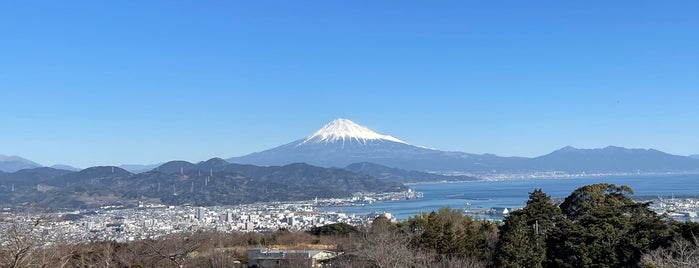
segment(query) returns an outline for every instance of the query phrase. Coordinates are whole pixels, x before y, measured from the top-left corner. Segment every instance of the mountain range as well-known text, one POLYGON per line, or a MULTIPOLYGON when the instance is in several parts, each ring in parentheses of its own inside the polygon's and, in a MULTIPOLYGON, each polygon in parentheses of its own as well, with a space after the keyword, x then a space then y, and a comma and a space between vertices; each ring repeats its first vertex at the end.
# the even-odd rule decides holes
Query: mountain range
POLYGON ((8 156, 0 154, 0 171, 7 172, 14 172, 23 169, 33 168, 37 167, 41 167, 41 165, 29 160, 23 158, 18 156, 8 156))
POLYGON ((124 164, 117 166, 123 169, 127 170, 133 173, 140 173, 149 171, 157 167, 163 163, 159 163, 161 164, 150 164, 146 165, 138 164, 124 164))
POLYGON ((57 169, 72 171, 78 171, 81 169, 68 165, 61 164, 58 164, 50 166, 50 168, 57 169))
POLYGON ((308 200, 315 198, 347 197, 357 192, 392 192, 408 189, 403 183, 410 182, 475 180, 493 173, 498 174, 529 172, 605 173, 638 172, 699 172, 699 159, 668 154, 654 149, 633 149, 611 146, 595 149, 580 149, 568 146, 539 157, 502 157, 490 154, 476 154, 442 151, 413 145, 390 135, 380 134, 346 119, 336 119, 309 136, 272 149, 228 159, 215 158, 197 163, 182 161, 172 161, 157 165, 132 165, 91 167, 81 170, 68 166, 43 167, 32 161, 16 156, 0 156, 0 205, 21 206, 37 206, 51 208, 86 208, 105 205, 133 205, 139 201, 146 201, 174 205, 190 204, 199 206, 228 205, 266 201, 308 200), (471 174, 476 176, 454 175, 460 173, 471 174))
POLYGON ((325 167, 344 167, 354 163, 368 162, 401 169, 443 173, 450 172, 461 172, 473 174, 539 172, 598 173, 640 172, 699 172, 699 159, 674 155, 651 149, 630 149, 612 146, 596 149, 579 149, 568 146, 546 155, 532 158, 520 157, 503 157, 490 154, 475 154, 444 151, 411 145, 393 136, 380 134, 346 119, 337 119, 327 124, 309 136, 271 149, 242 156, 229 158, 227 162, 260 165, 281 165, 297 162, 302 162, 325 167))
POLYGON ((106 205, 134 205, 140 201, 177 205, 189 204, 199 206, 230 205, 259 202, 307 200, 315 198, 330 198, 349 197, 358 192, 391 192, 407 190, 406 186, 399 182, 378 179, 366 174, 358 173, 343 169, 317 167, 302 163, 298 163, 281 166, 262 167, 250 165, 231 164, 221 159, 216 158, 195 164, 183 161, 172 161, 164 164, 151 171, 135 174, 115 166, 106 166, 92 167, 75 172, 44 167, 20 170, 12 173, 0 173, 0 206, 37 206, 47 208, 89 208, 106 205))
POLYGON ((435 173, 431 173, 412 170, 406 170, 395 168, 393 168, 369 162, 363 162, 348 165, 345 169, 355 172, 370 175, 378 179, 406 183, 428 182, 447 181, 472 181, 477 180, 480 178, 462 175, 444 175, 435 173))
MULTIPOLYGON (((294 163, 306 163, 314 166, 343 168, 358 163, 370 163, 382 166, 410 171, 451 174, 460 173, 482 176, 489 174, 549 172, 587 173, 690 172, 699 172, 699 155, 681 156, 668 154, 654 149, 631 149, 613 146, 594 149, 580 149, 568 146, 539 157, 503 157, 491 154, 474 154, 462 152, 443 151, 412 145, 396 137, 379 133, 346 119, 336 119, 325 125, 317 131, 308 136, 274 148, 237 157, 227 158, 226 162, 262 166, 282 166, 294 163)), ((23 169, 41 167, 38 163, 16 156, 8 156, 0 155, 0 172, 13 172, 23 169)), ((134 173, 146 172, 162 165, 121 165, 120 167, 134 173)), ((54 166, 60 169, 78 170, 69 166, 54 166)), ((365 165, 367 172, 376 170, 365 165)))

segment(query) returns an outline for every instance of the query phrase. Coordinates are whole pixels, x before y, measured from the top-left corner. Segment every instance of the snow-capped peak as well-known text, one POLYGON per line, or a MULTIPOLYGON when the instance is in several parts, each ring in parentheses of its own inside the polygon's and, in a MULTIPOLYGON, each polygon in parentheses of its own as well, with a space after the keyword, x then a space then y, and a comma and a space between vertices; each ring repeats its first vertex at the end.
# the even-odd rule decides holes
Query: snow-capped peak
POLYGON ((367 144, 367 142, 375 140, 384 140, 407 144, 407 143, 394 137, 377 133, 366 127, 357 124, 347 119, 337 119, 330 122, 314 133, 306 138, 300 145, 310 142, 317 143, 348 142, 355 141, 363 144, 367 144))

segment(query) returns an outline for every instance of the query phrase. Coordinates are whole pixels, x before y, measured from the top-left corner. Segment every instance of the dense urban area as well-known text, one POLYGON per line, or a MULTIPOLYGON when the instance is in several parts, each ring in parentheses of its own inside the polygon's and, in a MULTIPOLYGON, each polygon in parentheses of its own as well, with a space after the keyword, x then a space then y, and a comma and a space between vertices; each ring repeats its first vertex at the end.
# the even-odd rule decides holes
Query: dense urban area
POLYGON ((4 220, 0 227, 4 231, 12 223, 31 223, 41 218, 45 223, 37 228, 51 240, 66 243, 81 243, 93 241, 106 241, 125 242, 159 237, 180 232, 195 232, 201 230, 214 230, 220 232, 273 232, 283 228, 292 231, 304 231, 319 226, 337 223, 344 223, 356 226, 361 226, 381 215, 391 220, 397 220, 388 212, 376 212, 363 215, 349 215, 340 211, 334 212, 321 212, 318 208, 324 206, 356 206, 388 200, 403 200, 416 198, 420 194, 410 191, 390 193, 359 193, 350 198, 315 199, 310 201, 292 202, 269 202, 230 206, 197 207, 193 206, 168 206, 160 204, 148 204, 140 203, 138 207, 130 208, 107 206, 94 210, 79 210, 63 212, 44 213, 30 211, 14 212, 8 207, 1 214, 4 220))

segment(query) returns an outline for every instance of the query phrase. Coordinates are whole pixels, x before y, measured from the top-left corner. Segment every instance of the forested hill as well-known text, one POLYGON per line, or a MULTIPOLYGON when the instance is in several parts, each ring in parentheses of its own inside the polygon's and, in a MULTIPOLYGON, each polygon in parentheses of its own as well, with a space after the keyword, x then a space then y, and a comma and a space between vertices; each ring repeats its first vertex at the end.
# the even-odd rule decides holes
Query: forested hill
POLYGON ((77 172, 47 168, 28 169, 12 173, 0 173, 0 204, 5 205, 32 205, 49 208, 85 208, 106 205, 135 204, 140 200, 175 205, 189 204, 200 206, 227 205, 269 201, 309 200, 315 198, 347 197, 357 192, 381 192, 400 191, 408 189, 403 184, 380 180, 364 174, 360 174, 341 169, 317 167, 305 164, 294 164, 277 167, 261 167, 242 165, 216 165, 217 159, 195 164, 182 161, 169 162, 150 172, 134 174, 118 167, 109 166, 88 168, 77 172))
POLYGON ((462 175, 449 176, 440 174, 424 172, 412 170, 406 170, 397 168, 393 168, 382 165, 369 162, 362 162, 349 165, 344 169, 359 173, 367 174, 380 179, 406 183, 425 182, 448 181, 469 181, 478 180, 478 178, 462 175))

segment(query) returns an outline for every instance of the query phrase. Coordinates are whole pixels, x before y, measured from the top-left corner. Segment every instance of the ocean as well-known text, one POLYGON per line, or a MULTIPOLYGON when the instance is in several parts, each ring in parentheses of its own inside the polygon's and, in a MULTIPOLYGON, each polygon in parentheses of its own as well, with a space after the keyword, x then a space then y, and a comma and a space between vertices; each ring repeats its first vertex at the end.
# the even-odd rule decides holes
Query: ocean
MULTIPOLYGON (((540 188, 547 194, 553 198, 564 199, 575 189, 585 185, 600 183, 609 183, 630 186, 634 192, 634 197, 648 199, 652 199, 658 196, 670 198, 670 196, 699 198, 699 174, 663 174, 661 175, 642 175, 602 176, 567 178, 531 179, 506 180, 502 181, 485 181, 446 183, 415 184, 410 186, 413 190, 423 193, 423 198, 411 200, 379 202, 362 206, 348 207, 322 207, 322 211, 340 211, 350 214, 364 215, 373 212, 390 212, 398 219, 403 220, 423 212, 429 212, 446 206, 462 210, 470 203, 470 210, 486 210, 494 207, 517 208, 523 207, 526 203, 529 193, 535 189, 540 188)), ((485 215, 471 215, 475 217, 491 219, 499 219, 503 216, 485 215)))

